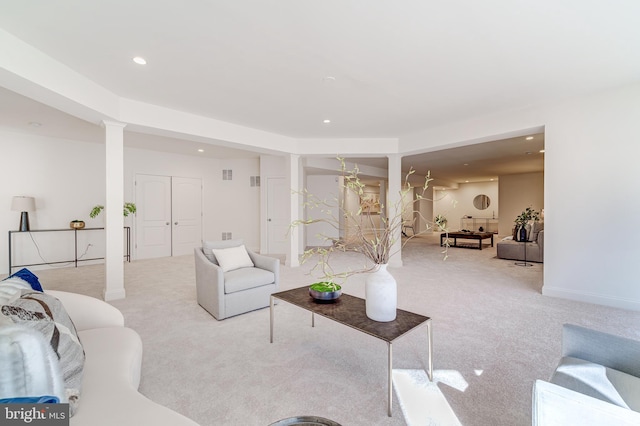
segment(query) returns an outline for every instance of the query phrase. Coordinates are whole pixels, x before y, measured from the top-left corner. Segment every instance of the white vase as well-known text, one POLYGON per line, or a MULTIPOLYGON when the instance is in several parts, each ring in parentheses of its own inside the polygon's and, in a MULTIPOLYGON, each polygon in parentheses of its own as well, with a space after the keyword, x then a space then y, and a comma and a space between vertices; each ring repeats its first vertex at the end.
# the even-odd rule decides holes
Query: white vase
POLYGON ((384 322, 394 321, 396 317, 397 301, 397 282, 387 270, 387 264, 381 264, 377 271, 369 274, 366 279, 365 291, 366 311, 367 317, 375 321, 384 322))

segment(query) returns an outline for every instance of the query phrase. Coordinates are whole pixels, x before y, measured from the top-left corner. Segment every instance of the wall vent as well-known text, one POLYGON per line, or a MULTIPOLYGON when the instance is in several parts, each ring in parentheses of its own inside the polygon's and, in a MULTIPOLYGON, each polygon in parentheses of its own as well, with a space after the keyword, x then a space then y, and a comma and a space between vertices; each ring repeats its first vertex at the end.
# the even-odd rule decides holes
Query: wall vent
POLYGON ((232 180, 232 170, 230 169, 223 169, 222 172, 223 172, 223 176, 222 179, 225 180, 232 180))
POLYGON ((260 176, 251 176, 250 179, 250 186, 253 187, 259 187, 260 185, 260 176))
POLYGON ((230 232, 222 232, 222 239, 223 241, 227 240, 231 240, 232 238, 232 233, 230 232))

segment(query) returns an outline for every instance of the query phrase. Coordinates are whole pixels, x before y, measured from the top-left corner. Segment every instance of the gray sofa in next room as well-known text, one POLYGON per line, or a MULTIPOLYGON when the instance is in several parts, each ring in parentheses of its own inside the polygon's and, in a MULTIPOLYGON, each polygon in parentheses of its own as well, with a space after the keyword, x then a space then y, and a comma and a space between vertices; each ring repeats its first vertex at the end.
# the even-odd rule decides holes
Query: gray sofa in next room
POLYGON ((497 257, 503 259, 509 259, 523 261, 525 260, 525 253, 527 262, 535 262, 542 263, 544 258, 544 230, 541 230, 531 237, 532 241, 522 242, 516 241, 512 239, 502 240, 497 243, 497 257))

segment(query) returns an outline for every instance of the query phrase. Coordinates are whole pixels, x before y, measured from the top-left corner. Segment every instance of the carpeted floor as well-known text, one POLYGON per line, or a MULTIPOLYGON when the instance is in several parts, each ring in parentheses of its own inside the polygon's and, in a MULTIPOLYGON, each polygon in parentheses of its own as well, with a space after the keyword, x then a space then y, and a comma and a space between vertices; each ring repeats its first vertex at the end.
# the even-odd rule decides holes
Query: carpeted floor
MULTIPOLYGON (((386 379, 387 357, 386 343, 322 318, 316 318, 316 327, 311 329, 309 313, 283 302, 275 307, 275 342, 269 344, 269 309, 264 309, 218 322, 196 304, 193 256, 145 260, 125 264, 126 298, 112 303, 124 313, 127 325, 141 334, 145 349, 141 393, 191 418, 203 425, 266 425, 288 416, 317 415, 348 425, 456 424, 490 426, 531 425, 531 390, 534 379, 548 379, 560 356, 561 324, 569 322, 640 339, 640 313, 541 296, 543 264, 520 268, 512 261, 495 258, 495 247, 478 250, 451 247, 447 261, 443 261, 437 235, 412 239, 403 252, 403 268, 388 268, 398 282, 398 307, 432 317, 434 334, 434 367, 438 381, 427 389, 439 391, 435 398, 416 387, 426 366, 426 330, 411 333, 394 343, 394 407, 391 419, 386 414, 386 379)), ((101 297, 104 277, 103 265, 37 271, 45 288, 66 290, 101 297)), ((309 284, 308 267, 292 268, 281 266, 281 290, 309 284)), ((344 292, 364 297, 364 275, 351 277, 344 292)), ((337 264, 350 265, 363 262, 351 253, 337 257, 337 264)))

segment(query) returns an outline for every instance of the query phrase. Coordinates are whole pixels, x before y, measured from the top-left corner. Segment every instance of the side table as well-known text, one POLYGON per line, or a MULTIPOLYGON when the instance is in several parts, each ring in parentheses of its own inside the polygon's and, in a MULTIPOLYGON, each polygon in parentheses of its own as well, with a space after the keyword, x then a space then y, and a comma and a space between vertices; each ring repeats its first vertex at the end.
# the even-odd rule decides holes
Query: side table
POLYGON ((526 259, 526 251, 527 243, 528 241, 524 240, 526 241, 518 241, 524 244, 524 248, 523 246, 524 252, 524 260, 521 262, 517 261, 516 263, 515 261, 515 265, 520 266, 529 267, 534 265, 532 263, 528 263, 526 259))

